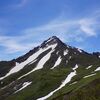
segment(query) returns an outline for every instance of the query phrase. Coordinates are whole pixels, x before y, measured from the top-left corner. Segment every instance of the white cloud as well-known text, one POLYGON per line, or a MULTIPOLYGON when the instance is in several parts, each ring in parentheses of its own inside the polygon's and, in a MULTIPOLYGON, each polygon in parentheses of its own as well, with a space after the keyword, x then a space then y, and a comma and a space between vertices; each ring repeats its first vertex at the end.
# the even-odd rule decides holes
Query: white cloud
POLYGON ((7 36, 0 36, 0 46, 4 48, 4 52, 9 54, 10 53, 23 52, 30 49, 38 44, 39 43, 28 43, 30 44, 26 43, 28 42, 24 43, 25 41, 25 39, 21 37, 7 36))
POLYGON ((93 36, 97 35, 97 34, 94 28, 95 22, 94 20, 88 19, 83 19, 79 21, 80 26, 80 30, 81 30, 88 36, 93 36))
POLYGON ((94 17, 91 16, 87 18, 82 18, 75 20, 77 19, 73 20, 68 20, 61 18, 57 18, 51 21, 44 25, 36 27, 37 28, 29 28, 25 30, 24 31, 25 34, 32 34, 30 35, 37 34, 34 36, 42 35, 40 36, 44 36, 41 34, 46 34, 44 35, 48 34, 48 36, 54 35, 58 36, 58 37, 63 39, 65 41, 75 41, 79 42, 84 40, 84 39, 88 37, 95 36, 99 33, 96 32, 97 24, 99 22, 95 21, 98 20, 94 17))

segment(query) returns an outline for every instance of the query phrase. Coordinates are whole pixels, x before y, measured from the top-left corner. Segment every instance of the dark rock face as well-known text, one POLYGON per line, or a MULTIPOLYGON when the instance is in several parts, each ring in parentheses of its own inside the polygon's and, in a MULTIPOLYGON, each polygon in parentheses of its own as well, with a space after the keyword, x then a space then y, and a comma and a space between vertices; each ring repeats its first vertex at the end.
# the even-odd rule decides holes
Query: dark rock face
POLYGON ((100 56, 100 52, 93 52, 93 56, 94 54, 97 58, 98 57, 100 56))
POLYGON ((14 66, 15 66, 15 62, 13 61, 1 61, 0 64, 0 77, 4 76, 5 74, 9 72, 10 69, 14 66))

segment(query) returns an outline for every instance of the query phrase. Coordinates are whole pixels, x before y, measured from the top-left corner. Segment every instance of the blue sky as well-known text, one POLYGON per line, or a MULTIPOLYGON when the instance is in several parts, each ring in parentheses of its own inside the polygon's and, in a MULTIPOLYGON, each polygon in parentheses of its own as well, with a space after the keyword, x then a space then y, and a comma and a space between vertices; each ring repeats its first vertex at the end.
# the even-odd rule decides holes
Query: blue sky
POLYGON ((88 52, 99 51, 100 51, 100 44, 99 46, 100 40, 100 0, 0 0, 0 60, 9 60, 17 57, 25 53, 36 46, 40 44, 46 39, 54 35, 58 36, 62 41, 69 45, 81 48, 88 52))

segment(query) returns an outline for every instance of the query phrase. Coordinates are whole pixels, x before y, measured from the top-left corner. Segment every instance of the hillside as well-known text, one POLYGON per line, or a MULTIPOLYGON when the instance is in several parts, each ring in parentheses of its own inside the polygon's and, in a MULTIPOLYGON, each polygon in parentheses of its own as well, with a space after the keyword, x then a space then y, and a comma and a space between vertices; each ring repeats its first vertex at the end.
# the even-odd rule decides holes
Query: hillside
POLYGON ((10 61, 1 61, 0 64, 0 100, 100 100, 100 53, 88 53, 83 50, 67 45, 60 40, 60 39, 55 36, 54 36, 49 38, 49 39, 45 41, 39 46, 31 50, 27 53, 24 55, 10 61))

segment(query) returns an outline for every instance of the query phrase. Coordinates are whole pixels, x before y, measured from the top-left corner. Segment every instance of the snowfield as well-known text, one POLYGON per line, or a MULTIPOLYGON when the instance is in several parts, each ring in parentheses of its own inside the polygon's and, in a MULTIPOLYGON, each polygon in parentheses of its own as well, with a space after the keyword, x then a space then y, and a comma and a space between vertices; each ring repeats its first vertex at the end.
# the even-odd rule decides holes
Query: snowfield
POLYGON ((85 78, 86 78, 96 75, 96 73, 93 74, 82 77, 85 78))

